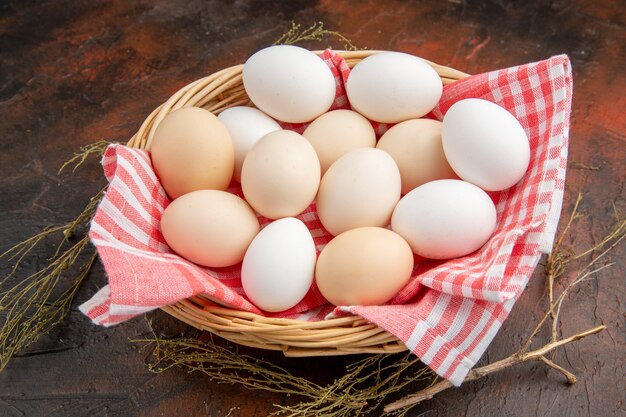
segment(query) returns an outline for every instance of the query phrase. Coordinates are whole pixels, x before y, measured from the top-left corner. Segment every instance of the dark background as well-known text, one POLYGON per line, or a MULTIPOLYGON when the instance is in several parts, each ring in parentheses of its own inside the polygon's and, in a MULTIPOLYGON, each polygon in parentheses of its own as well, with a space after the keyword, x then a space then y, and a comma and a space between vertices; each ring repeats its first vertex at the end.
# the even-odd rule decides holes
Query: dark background
MULTIPOLYGON (((185 84, 225 67, 244 62, 253 52, 274 42, 295 20, 305 27, 318 20, 348 37, 359 47, 404 51, 472 74, 543 59, 564 52, 572 59, 575 80, 568 176, 562 227, 579 191, 583 191, 582 213, 563 245, 577 252, 601 240, 615 222, 614 206, 625 215, 626 107, 624 68, 626 64, 626 6, 622 0, 590 2, 579 0, 520 2, 492 1, 315 1, 109 1, 0 1, 0 252, 51 224, 61 224, 73 219, 105 182, 97 161, 91 160, 73 174, 56 175, 59 166, 79 147, 101 139, 126 142, 153 109, 185 84)), ((213 383, 203 376, 175 369, 156 375, 146 371, 147 354, 128 340, 148 333, 147 323, 140 318, 109 329, 94 326, 75 309, 107 282, 98 263, 80 290, 68 320, 17 357, 0 376, 0 416, 224 416, 234 406, 233 415, 266 416, 274 403, 297 401, 273 394, 213 383)), ((561 375, 539 364, 525 364, 445 392, 409 412, 412 416, 609 416, 625 414, 625 245, 619 246, 610 257, 616 264, 581 284, 566 299, 559 329, 565 336, 604 323, 608 330, 559 350, 554 359, 578 375, 578 384, 566 386, 561 375)), ((540 266, 523 296, 480 363, 501 359, 515 351, 541 316, 544 306, 545 280, 540 266)), ((273 360, 293 372, 324 383, 340 375, 351 358, 285 359, 275 353, 246 349, 254 355, 273 360)), ((161 336, 185 334, 189 329, 160 311, 150 314, 161 336)), ((51 254, 50 243, 35 252, 19 272, 22 277, 40 267, 51 254)), ((340 41, 305 45, 319 50, 330 43, 340 50, 340 41)), ((5 275, 9 266, 1 260, 0 270, 5 275)), ((572 274, 556 284, 560 289, 572 274)))

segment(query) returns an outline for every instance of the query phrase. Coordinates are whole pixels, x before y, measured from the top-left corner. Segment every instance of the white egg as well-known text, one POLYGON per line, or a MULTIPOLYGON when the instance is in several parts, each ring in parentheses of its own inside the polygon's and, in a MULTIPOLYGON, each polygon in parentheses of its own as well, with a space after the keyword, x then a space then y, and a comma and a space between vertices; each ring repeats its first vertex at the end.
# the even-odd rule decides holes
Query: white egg
POLYGON ((434 108, 441 97, 443 88, 441 80, 437 73, 427 62, 415 56, 398 52, 382 52, 367 57, 358 63, 352 70, 347 80, 346 87, 348 98, 353 109, 371 120, 387 123, 395 123, 424 116, 434 108))
POLYGON ((251 56, 243 66, 243 82, 246 92, 251 100, 260 110, 281 121, 293 123, 301 123, 311 121, 327 111, 333 103, 336 91, 336 87, 334 77, 331 71, 321 58, 306 49, 289 45, 277 45, 260 50, 251 56))
POLYGON ((447 259, 464 256, 475 251, 485 244, 493 233, 496 226, 496 209, 490 197, 480 188, 472 184, 459 180, 445 179, 430 182, 417 187, 402 198, 397 205, 392 216, 391 223, 392 230, 402 236, 409 244, 415 254, 431 259, 447 259))
POLYGON ((269 312, 277 312, 286 310, 298 304, 304 297, 312 285, 316 260, 316 249, 312 236, 303 222, 295 218, 285 218, 275 221, 266 226, 254 239, 248 248, 243 261, 241 275, 244 292, 253 303, 262 310, 269 312))
POLYGON ((273 119, 259 110, 251 107, 239 106, 226 109, 218 115, 218 119, 222 121, 226 127, 230 135, 234 149, 234 168, 233 179, 239 182, 241 181, 241 170, 245 157, 254 144, 262 137, 268 133, 282 129, 280 125, 273 119))
POLYGON ((461 179, 472 183, 488 191, 500 191, 515 185, 524 175, 528 167, 530 158, 530 150, 528 136, 520 123, 510 112, 496 104, 485 100, 472 98, 458 101, 448 109, 443 119, 442 140, 445 155, 451 167, 461 179))

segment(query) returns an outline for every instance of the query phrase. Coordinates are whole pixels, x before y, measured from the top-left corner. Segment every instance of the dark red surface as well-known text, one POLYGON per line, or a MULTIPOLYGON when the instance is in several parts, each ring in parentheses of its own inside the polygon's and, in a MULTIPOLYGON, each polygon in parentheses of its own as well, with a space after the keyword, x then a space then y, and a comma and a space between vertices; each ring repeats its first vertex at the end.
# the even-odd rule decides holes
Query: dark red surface
MULTIPOLYGON (((294 20, 306 26, 318 20, 352 39, 357 46, 408 52, 473 74, 541 59, 568 52, 574 67, 574 100, 572 116, 570 158, 563 218, 571 211, 578 190, 584 193, 581 213, 564 245, 576 251, 600 241, 615 221, 615 210, 625 213, 626 92, 626 8, 621 0, 586 2, 581 0, 521 2, 485 1, 376 2, 238 1, 91 2, 86 1, 4 1, 0 7, 0 252, 46 226, 70 221, 105 182, 97 162, 91 161, 73 175, 56 175, 57 169, 78 147, 102 139, 126 142, 149 113, 182 85, 227 66, 242 62, 255 51, 274 42, 294 20)), ((220 416, 237 406, 232 415, 266 416, 274 403, 293 402, 297 399, 213 383, 203 376, 174 369, 158 375, 146 371, 146 354, 128 340, 149 332, 142 318, 108 329, 93 326, 74 308, 65 322, 14 360, 0 377, 0 416, 220 416)), ((609 256, 616 264, 585 281, 565 299, 560 330, 564 336, 603 323, 608 330, 559 350, 554 359, 578 375, 578 384, 566 386, 561 375, 538 364, 525 364, 443 393, 409 412, 413 416, 609 416, 625 414, 625 245, 620 246, 609 256)), ((483 363, 503 358, 517 349, 541 314, 545 284, 540 266, 522 298, 484 356, 483 363)), ((321 382, 331 382, 353 358, 286 359, 275 353, 249 350, 252 354, 271 359, 293 372, 321 382)), ((164 337, 186 333, 187 327, 159 311, 150 315, 164 337)), ((75 305, 93 295, 106 281, 100 266, 96 266, 79 292, 75 305)), ((49 246, 38 250, 19 272, 23 277, 42 265, 51 254, 49 246)), ((319 50, 329 43, 304 44, 319 50)), ((9 267, 3 260, 0 269, 5 274, 9 267)), ((341 49, 341 42, 331 40, 331 44, 341 49)))

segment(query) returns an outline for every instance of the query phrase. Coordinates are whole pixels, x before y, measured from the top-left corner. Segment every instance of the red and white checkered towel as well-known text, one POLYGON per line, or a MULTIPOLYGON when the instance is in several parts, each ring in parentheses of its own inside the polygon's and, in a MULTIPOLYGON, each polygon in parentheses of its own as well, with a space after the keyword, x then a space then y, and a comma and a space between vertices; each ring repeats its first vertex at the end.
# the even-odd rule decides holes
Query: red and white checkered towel
MULTIPOLYGON (((530 168, 521 182, 511 189, 491 194, 497 208, 498 222, 494 235, 482 249, 468 256, 447 261, 422 261, 415 266, 412 279, 387 306, 344 306, 336 309, 325 301, 314 285, 302 302, 288 311, 270 315, 311 321, 348 313, 361 316, 398 337, 425 363, 441 376, 458 386, 481 356, 497 332, 526 285, 542 254, 550 251, 561 209, 564 187, 572 90, 571 66, 567 57, 562 55, 539 62, 472 76, 445 87, 441 101, 431 116, 440 119, 455 101, 471 97, 486 99, 504 107, 518 118, 530 138, 531 155, 530 168)), ((97 250, 107 272, 109 283, 79 308, 97 324, 108 326, 122 322, 140 314, 200 293, 207 293, 238 309, 267 315, 250 303, 243 293, 240 278, 240 265, 226 268, 203 268, 184 260, 169 249, 159 230, 159 220, 169 201, 155 176, 148 152, 112 144, 106 151, 102 163, 110 185, 93 219, 89 235, 97 250)), ((322 56, 334 73, 337 85, 337 97, 333 108, 349 108, 344 85, 350 70, 341 57, 327 49, 322 56)), ((299 216, 311 231, 319 251, 332 238, 321 226, 313 204, 299 216)), ((240 186, 234 185, 230 191, 242 196, 240 186)), ((302 125, 284 126, 302 131, 302 125)), ((270 221, 260 217, 262 227, 270 221)), ((387 126, 376 126, 380 134, 387 126)))

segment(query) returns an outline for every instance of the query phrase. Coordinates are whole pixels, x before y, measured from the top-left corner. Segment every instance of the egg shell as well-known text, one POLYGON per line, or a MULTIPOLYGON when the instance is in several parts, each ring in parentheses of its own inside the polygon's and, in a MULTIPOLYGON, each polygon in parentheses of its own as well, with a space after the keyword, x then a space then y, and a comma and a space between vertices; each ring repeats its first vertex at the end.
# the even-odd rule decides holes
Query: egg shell
POLYGON ((312 236, 303 222, 295 218, 284 218, 270 223, 254 238, 247 251, 243 261, 241 275, 244 292, 252 302, 261 309, 270 312, 277 312, 286 310, 298 304, 304 297, 312 285, 316 260, 316 249, 312 236))
POLYGON ((321 180, 316 202, 318 215, 322 224, 327 231, 335 236, 347 230, 367 226, 376 226, 383 227, 387 225, 396 204, 400 200, 401 184, 400 173, 392 157, 384 151, 373 148, 362 148, 348 152, 332 164, 321 180))
POLYGON ((495 230, 497 220, 495 207, 490 197, 480 188, 472 184, 460 180, 447 179, 429 182, 412 190, 401 199, 394 210, 391 222, 391 229, 406 240, 415 254, 431 259, 449 259, 466 255, 475 251, 484 245, 495 230))
POLYGON ((407 242, 395 233, 385 228, 365 227, 350 230, 335 237, 326 245, 320 254, 316 266, 315 277, 318 288, 327 300, 336 306, 351 305, 381 305, 392 299, 406 284, 410 278, 414 264, 412 252, 407 242))
POLYGON ((434 108, 441 97, 443 89, 442 81, 435 70, 425 60, 409 54, 398 52, 383 52, 368 56, 354 66, 348 78, 346 85, 346 91, 352 108, 371 120, 386 123, 395 123, 424 116, 434 108))
POLYGON ((210 189, 225 190, 229 186, 232 177, 234 162, 234 150, 228 131, 222 122, 209 111, 195 107, 189 107, 176 110, 169 114, 161 121, 156 129, 150 149, 151 153, 152 164, 162 186, 171 198, 175 199, 184 194, 201 189, 210 189))
POLYGON ((271 219, 296 216, 306 209, 314 199, 320 183, 320 167, 318 158, 312 145, 303 137, 296 132, 285 130, 268 133, 258 141, 248 153, 243 163, 241 183, 244 195, 249 204, 259 213, 271 219))
POLYGON ((281 130, 280 125, 273 119, 259 110, 255 108, 243 106, 234 106, 223 111, 218 115, 218 119, 223 122, 229 132, 234 148, 234 166, 233 179, 239 182, 241 181, 241 170, 245 157, 254 144, 263 136, 273 131, 281 130))
POLYGON ((209 267, 221 267, 230 266, 241 262, 250 243, 259 231, 260 227, 256 215, 244 200, 228 192, 215 190, 199 190, 184 195, 173 201, 164 211, 160 225, 163 236, 172 250, 192 262, 209 267))
POLYGON ((499 191, 514 186, 524 175, 530 162, 530 149, 528 137, 520 123, 510 112, 498 105, 486 100, 472 98, 458 101, 449 108, 443 119, 442 140, 445 155, 451 166, 461 179, 472 183, 488 191, 499 191))
POLYGON ((428 119, 413 119, 394 125, 381 137, 376 147, 390 154, 398 166, 400 172, 402 184, 402 194, 406 194, 413 189, 427 182, 440 179, 454 179, 458 178, 448 163, 444 153, 441 138, 442 122, 428 119))
POLYGON ((303 136, 313 145, 320 161, 322 176, 332 164, 340 157, 350 151, 355 149, 367 147, 372 148, 376 146, 376 137, 375 132, 371 124, 365 117, 354 111, 341 109, 328 112, 315 119, 304 131, 303 136))
POLYGON ((321 58, 306 49, 290 45, 278 45, 262 49, 254 54, 245 62, 242 73, 244 87, 250 99, 260 110, 281 121, 293 123, 301 123, 311 121, 328 110, 333 103, 336 91, 336 87, 334 77, 331 71, 321 58))

